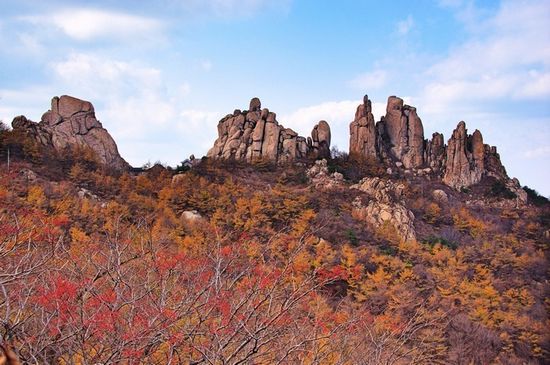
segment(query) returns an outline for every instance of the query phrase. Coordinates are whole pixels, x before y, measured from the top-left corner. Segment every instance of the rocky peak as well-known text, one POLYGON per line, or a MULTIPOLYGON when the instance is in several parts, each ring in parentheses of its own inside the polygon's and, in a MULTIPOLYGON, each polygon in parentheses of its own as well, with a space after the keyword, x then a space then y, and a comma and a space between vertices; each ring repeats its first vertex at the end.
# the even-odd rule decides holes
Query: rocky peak
POLYGON ((465 122, 461 121, 453 132, 448 142, 446 164, 445 169, 445 173, 443 177, 443 182, 452 187, 458 189, 478 183, 481 179, 483 173, 482 164, 483 156, 479 156, 480 151, 479 144, 483 143, 481 134, 477 130, 475 141, 472 135, 468 137, 465 122), (477 152, 474 158, 474 150, 477 152))
POLYGON ((370 100, 366 94, 362 103, 357 109, 354 120, 350 125, 350 155, 385 160, 389 159, 399 161, 406 169, 413 168, 421 168, 425 163, 425 157, 423 127, 421 120, 418 116, 415 108, 405 104, 401 98, 394 96, 388 98, 386 113, 382 120, 375 124, 370 100))
POLYGON ((421 121, 416 112, 416 108, 404 104, 402 99, 395 96, 389 96, 387 104, 386 114, 383 119, 385 129, 385 133, 390 144, 389 151, 394 158, 402 162, 405 168, 417 168, 424 165, 424 141, 423 126, 421 121))
POLYGON ((376 140, 377 136, 371 102, 366 94, 363 99, 363 104, 358 105, 355 115, 355 119, 350 124, 350 155, 375 158, 379 156, 376 140))
POLYGON ((330 157, 330 142, 331 138, 330 127, 326 121, 321 121, 313 128, 312 136, 307 138, 299 136, 296 132, 279 124, 275 113, 271 112, 266 108, 262 109, 260 99, 255 97, 250 102, 249 111, 236 110, 219 121, 218 126, 218 137, 213 146, 208 152, 207 156, 212 158, 229 159, 250 162, 263 159, 279 163, 288 162, 309 157, 330 157))
POLYGON ((127 169, 130 165, 120 156, 115 142, 108 132, 96 118, 93 105, 89 102, 70 96, 64 95, 60 97, 54 97, 51 102, 51 109, 42 115, 41 121, 37 123, 27 120, 24 116, 16 117, 12 123, 13 128, 23 130, 34 137, 33 138, 43 145, 52 147, 61 153, 66 147, 85 146, 93 150, 101 162, 106 165, 118 169, 127 169))

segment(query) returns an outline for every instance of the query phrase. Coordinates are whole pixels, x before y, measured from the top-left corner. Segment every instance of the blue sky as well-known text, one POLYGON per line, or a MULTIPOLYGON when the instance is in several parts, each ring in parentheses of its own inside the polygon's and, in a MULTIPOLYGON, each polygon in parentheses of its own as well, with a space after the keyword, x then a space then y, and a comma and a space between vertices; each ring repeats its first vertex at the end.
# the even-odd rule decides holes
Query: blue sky
POLYGON ((174 166, 191 154, 204 155, 215 139, 217 121, 235 108, 246 109, 251 96, 259 96, 264 106, 277 113, 280 123, 306 136, 320 119, 326 119, 332 127, 333 143, 343 150, 348 150, 349 124, 363 95, 368 93, 374 104, 375 120, 384 113, 387 96, 397 94, 416 107, 425 127, 425 136, 440 130, 447 140, 458 121, 465 120, 470 133, 480 128, 487 143, 497 146, 509 174, 546 195, 550 193, 550 1, 470 1, 466 0, 416 1, 206 0, 114 1, 0 0, 0 119, 9 123, 14 116, 22 114, 36 121, 47 110, 52 96, 66 94, 92 101, 98 118, 114 137, 124 158, 134 165, 160 161, 174 166))

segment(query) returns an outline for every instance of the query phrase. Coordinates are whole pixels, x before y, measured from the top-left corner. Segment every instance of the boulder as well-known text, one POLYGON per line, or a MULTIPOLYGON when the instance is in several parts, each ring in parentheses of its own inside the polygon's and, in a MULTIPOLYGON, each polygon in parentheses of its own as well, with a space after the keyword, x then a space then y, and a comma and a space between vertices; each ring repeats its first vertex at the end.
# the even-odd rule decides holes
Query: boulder
POLYGON ((405 189, 405 185, 391 180, 385 180, 378 177, 365 177, 357 184, 351 186, 350 189, 356 189, 361 191, 378 201, 387 202, 397 201, 402 200, 405 189))
POLYGON ((195 210, 190 210, 188 211, 183 211, 181 215, 182 218, 189 221, 196 221, 202 219, 202 215, 195 210))
POLYGON ((432 192, 432 196, 434 199, 436 201, 443 204, 447 204, 448 202, 448 196, 446 192, 440 189, 437 189, 432 192))
POLYGON ((326 121, 322 120, 314 127, 311 134, 313 153, 314 157, 319 158, 330 158, 330 151, 331 133, 329 124, 326 121))
POLYGON ((414 214, 401 203, 388 203, 375 200, 370 200, 366 206, 363 203, 360 197, 357 197, 352 204, 353 208, 352 215, 358 219, 364 220, 375 227, 379 228, 386 224, 391 224, 395 229, 400 238, 405 241, 414 240, 416 239, 416 234, 414 226, 414 214))

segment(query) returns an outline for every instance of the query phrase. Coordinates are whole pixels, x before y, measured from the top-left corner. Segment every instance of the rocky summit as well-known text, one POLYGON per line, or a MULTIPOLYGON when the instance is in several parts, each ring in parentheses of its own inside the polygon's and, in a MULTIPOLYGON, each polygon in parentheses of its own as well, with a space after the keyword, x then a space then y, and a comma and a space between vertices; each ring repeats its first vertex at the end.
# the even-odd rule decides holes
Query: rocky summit
MULTIPOLYGON (((517 180, 508 177, 495 147, 484 144, 481 132, 477 130, 471 135, 467 134, 466 125, 462 120, 452 134, 446 145, 443 134, 437 132, 432 134, 432 139, 424 139, 424 128, 416 108, 404 103, 403 99, 396 96, 390 96, 387 101, 386 114, 376 123, 374 119, 371 100, 365 95, 362 103, 357 107, 354 119, 350 124, 349 153, 351 157, 372 159, 380 162, 392 171, 400 171, 404 174, 425 175, 438 179, 447 185, 458 190, 477 184, 485 177, 491 177, 503 182, 510 190, 519 192, 519 197, 523 200, 524 195, 517 180)), ((245 111, 237 110, 221 119, 218 124, 218 137, 207 156, 212 158, 250 162, 261 160, 283 163, 304 159, 329 158, 331 135, 329 124, 323 120, 314 126, 310 137, 302 137, 292 130, 279 124, 274 113, 262 108, 260 100, 256 97, 250 101, 249 110, 245 111)))
MULTIPOLYGON (((501 181, 513 191, 520 190, 520 185, 515 180, 508 177, 495 147, 484 144, 481 132, 477 129, 472 135, 468 135, 465 122, 461 121, 452 134, 446 146, 442 133, 434 133, 431 140, 425 139, 422 121, 418 115, 415 107, 404 104, 401 98, 394 96, 388 98, 385 116, 375 124, 370 99, 365 95, 362 104, 358 106, 354 119, 350 124, 350 155, 365 158, 373 158, 383 163, 392 169, 396 168, 408 173, 434 176, 441 179, 445 184, 458 190, 469 187, 478 183, 486 176, 494 178, 501 181)), ((520 194, 521 199, 525 194, 520 194)))
POLYGON ((250 100, 249 110, 242 111, 238 109, 221 119, 218 124, 218 137, 213 146, 208 152, 207 156, 213 158, 251 162, 259 160, 265 160, 280 163, 289 162, 306 158, 322 158, 330 156, 330 146, 331 134, 329 124, 325 121, 321 121, 313 128, 311 136, 306 138, 299 135, 294 131, 279 124, 275 113, 270 111, 266 108, 262 109, 260 100, 256 97, 250 100))
POLYGON ((24 116, 15 117, 12 123, 13 130, 20 130, 31 136, 34 140, 44 146, 51 147, 62 153, 66 147, 88 147, 95 152, 100 162, 110 167, 121 170, 128 169, 129 165, 119 154, 116 143, 108 132, 96 118, 93 105, 89 102, 70 96, 65 95, 52 98, 51 109, 44 113, 39 123, 32 122, 24 116))

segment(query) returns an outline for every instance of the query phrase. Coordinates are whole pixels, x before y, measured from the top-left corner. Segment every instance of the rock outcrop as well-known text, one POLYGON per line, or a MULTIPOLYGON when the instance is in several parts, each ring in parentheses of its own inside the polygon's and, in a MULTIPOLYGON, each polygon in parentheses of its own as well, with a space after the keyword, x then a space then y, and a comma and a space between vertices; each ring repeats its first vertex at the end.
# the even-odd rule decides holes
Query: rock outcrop
POLYGON ((308 146, 312 145, 311 146, 313 154, 316 158, 330 158, 330 151, 331 133, 329 124, 326 121, 322 120, 314 127, 311 134, 311 144, 308 138, 308 146))
POLYGON ((248 111, 236 110, 222 119, 218 124, 218 137, 213 146, 208 152, 207 156, 211 158, 228 159, 250 162, 257 160, 267 160, 280 163, 289 162, 308 157, 316 158, 330 156, 330 141, 331 137, 330 128, 327 122, 321 121, 314 127, 311 138, 305 138, 300 136, 290 128, 285 128, 277 122, 276 113, 270 112, 267 108, 261 109, 261 101, 257 98, 252 98, 248 111))
POLYGON ((118 169, 129 169, 129 164, 120 156, 115 142, 108 132, 96 118, 93 106, 90 102, 64 95, 60 97, 54 97, 51 102, 51 109, 44 113, 39 123, 32 122, 23 116, 15 117, 12 123, 12 128, 22 130, 29 134, 38 142, 43 145, 52 147, 59 152, 63 152, 66 147, 88 147, 95 152, 100 162, 108 166, 118 169))
POLYGON ((417 113, 416 108, 405 104, 401 98, 394 96, 388 98, 385 116, 375 123, 372 111, 371 102, 366 94, 362 103, 357 108, 354 120, 350 124, 350 155, 368 158, 375 158, 387 165, 389 173, 394 173, 394 166, 408 174, 413 173, 418 176, 427 175, 441 179, 445 184, 458 190, 479 183, 484 176, 491 176, 507 184, 509 180, 495 147, 484 144, 482 134, 477 130, 471 135, 467 135, 466 127, 464 122, 460 122, 446 145, 442 133, 433 133, 431 140, 424 139, 424 132, 422 122, 417 113))
POLYGON ((350 123, 350 155, 368 158, 375 158, 389 162, 396 159, 406 169, 423 167, 425 160, 425 144, 422 123, 416 112, 416 108, 404 104, 402 99, 395 96, 390 96, 387 103, 386 114, 381 120, 375 124, 372 109, 371 102, 365 94, 362 104, 357 107, 354 121, 350 123))
POLYGON ((424 162, 424 143, 423 126, 421 121, 416 112, 416 108, 404 104, 402 99, 391 95, 388 99, 386 113, 382 120, 387 138, 390 144, 389 149, 392 156, 397 160, 402 162, 405 168, 417 168, 423 166, 424 162))
POLYGON ((445 162, 446 156, 446 146, 444 142, 444 138, 443 134, 436 132, 432 134, 432 140, 427 141, 426 145, 425 156, 424 158, 427 166, 434 172, 439 173, 443 170, 445 162))
POLYGON ((477 129, 474 134, 477 137, 468 136, 465 124, 462 120, 453 132, 451 137, 448 142, 445 172, 443 179, 444 183, 454 188, 459 189, 478 183, 483 175, 483 142, 481 134, 477 129))
POLYGON ((352 189, 357 189, 367 194, 369 198, 368 203, 365 205, 361 197, 357 197, 352 204, 353 208, 352 212, 355 217, 366 221, 375 227, 379 228, 386 224, 391 224, 395 229, 400 238, 405 241, 417 239, 414 224, 414 214, 403 204, 403 194, 406 187, 402 184, 393 182, 389 180, 384 180, 377 177, 371 178, 363 178, 358 184, 349 187, 352 189))
POLYGON ((355 118, 350 125, 350 140, 349 145, 350 151, 350 155, 371 158, 378 158, 379 156, 377 145, 377 133, 373 115, 372 112, 372 105, 366 94, 363 99, 363 103, 358 106, 355 114, 355 118))
POLYGON ((316 160, 314 165, 305 172, 310 181, 315 187, 320 189, 329 190, 337 187, 342 185, 344 181, 344 178, 342 174, 338 172, 330 173, 328 168, 326 159, 316 160))
POLYGON ((505 170, 501 162, 495 147, 484 144, 482 135, 480 131, 476 130, 472 135, 468 135, 465 123, 461 120, 448 142, 446 157, 445 170, 443 177, 443 182, 448 185, 456 189, 464 188, 479 183, 484 176, 491 176, 496 178, 505 182, 509 180, 505 170))

